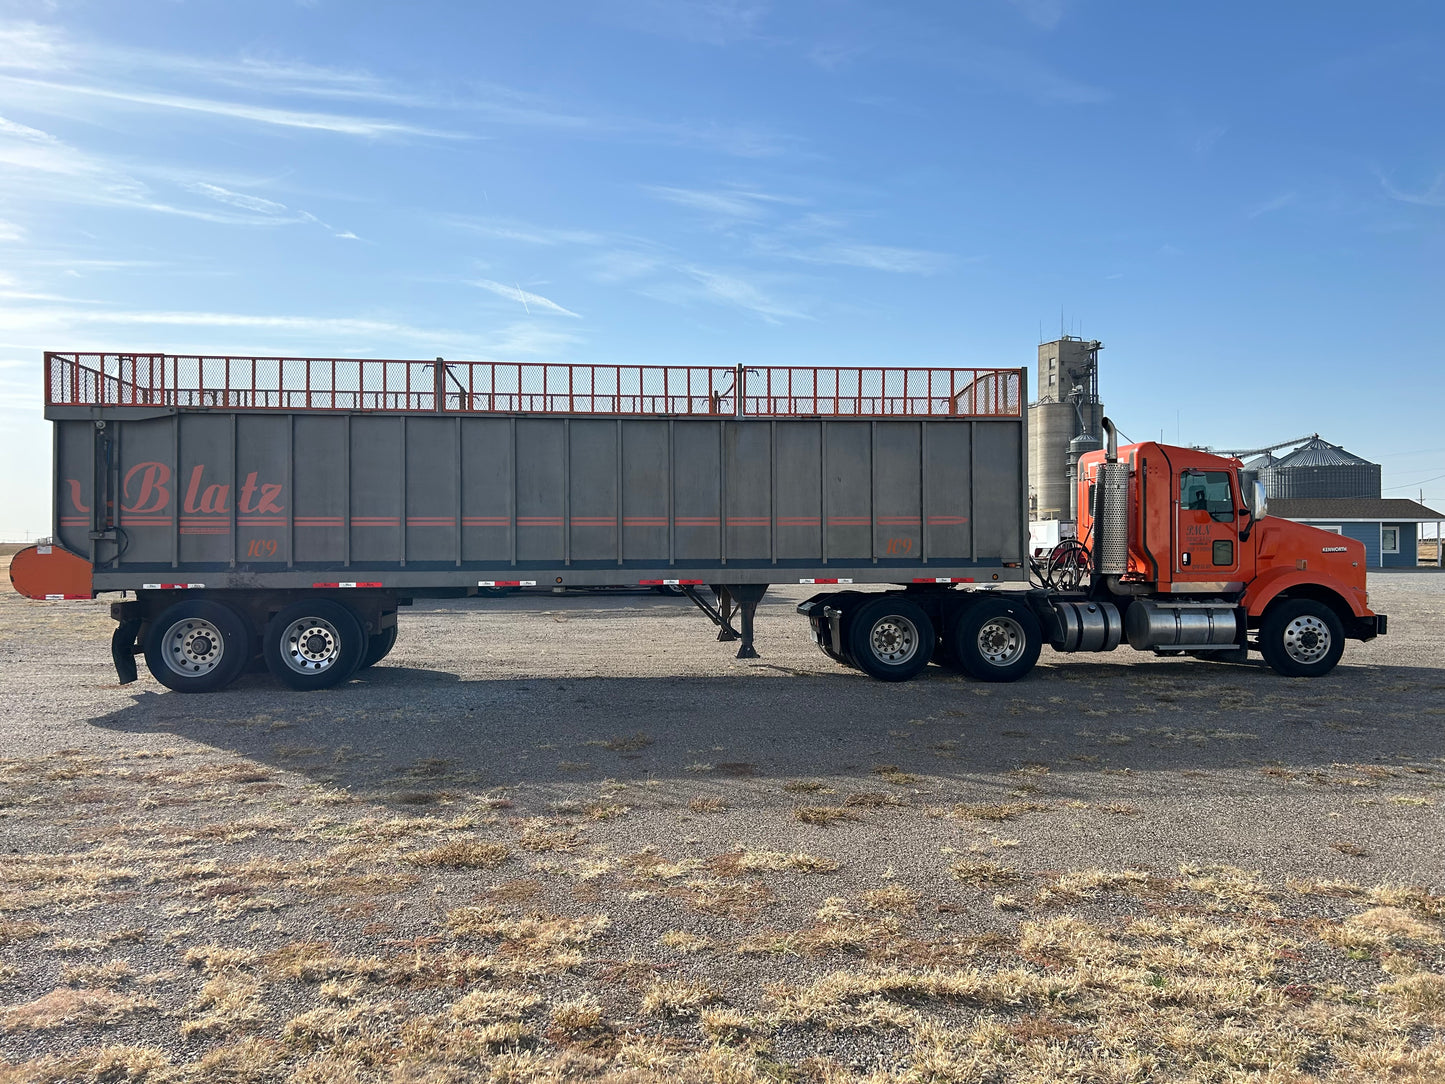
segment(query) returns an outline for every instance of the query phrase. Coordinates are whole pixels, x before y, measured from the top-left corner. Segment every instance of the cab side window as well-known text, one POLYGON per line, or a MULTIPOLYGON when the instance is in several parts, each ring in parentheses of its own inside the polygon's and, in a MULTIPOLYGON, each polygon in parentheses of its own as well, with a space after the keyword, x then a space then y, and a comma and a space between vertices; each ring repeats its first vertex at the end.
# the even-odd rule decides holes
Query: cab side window
POLYGON ((1233 521, 1235 515, 1230 484, 1230 473, 1223 471, 1195 471, 1181 475, 1180 507, 1185 510, 1208 511, 1216 521, 1225 522, 1233 521))

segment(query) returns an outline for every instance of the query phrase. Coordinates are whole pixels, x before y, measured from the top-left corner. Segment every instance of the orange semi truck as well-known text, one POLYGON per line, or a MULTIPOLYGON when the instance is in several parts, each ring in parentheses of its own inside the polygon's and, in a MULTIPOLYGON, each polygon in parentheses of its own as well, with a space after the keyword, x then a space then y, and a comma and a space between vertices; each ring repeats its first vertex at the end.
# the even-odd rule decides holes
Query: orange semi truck
POLYGON ((397 640, 397 609, 418 597, 461 598, 521 587, 649 587, 685 593, 746 657, 754 657, 754 611, 771 584, 825 587, 798 607, 826 655, 882 681, 908 680, 934 661, 987 681, 1015 681, 1031 671, 1045 644, 1057 652, 1135 650, 1239 660, 1255 649, 1279 673, 1319 677, 1338 664, 1345 641, 1385 634, 1386 618, 1369 610, 1361 543, 1266 515, 1262 488, 1242 475, 1239 461, 1151 442, 1122 448, 1106 420, 1107 448, 1079 460, 1079 538, 1039 564, 1028 555, 1025 370, 1015 369, 688 368, 118 354, 46 353, 46 416, 54 422, 54 540, 15 555, 10 578, 22 595, 56 601, 114 593, 112 655, 121 683, 136 679, 138 655, 159 682, 179 692, 215 692, 249 669, 263 668, 294 690, 327 689, 381 660, 397 640), (894 585, 893 591, 855 591, 863 583, 894 585))

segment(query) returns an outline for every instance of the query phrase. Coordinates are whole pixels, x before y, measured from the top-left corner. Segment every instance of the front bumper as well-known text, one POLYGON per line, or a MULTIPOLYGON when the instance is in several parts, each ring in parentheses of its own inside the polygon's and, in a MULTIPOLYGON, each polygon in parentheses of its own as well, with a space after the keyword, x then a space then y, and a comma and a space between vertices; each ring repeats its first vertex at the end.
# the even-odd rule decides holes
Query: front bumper
POLYGON ((1353 618, 1350 633, 1351 638, 1367 641, 1387 634, 1388 616, 1383 614, 1369 614, 1364 616, 1353 618))

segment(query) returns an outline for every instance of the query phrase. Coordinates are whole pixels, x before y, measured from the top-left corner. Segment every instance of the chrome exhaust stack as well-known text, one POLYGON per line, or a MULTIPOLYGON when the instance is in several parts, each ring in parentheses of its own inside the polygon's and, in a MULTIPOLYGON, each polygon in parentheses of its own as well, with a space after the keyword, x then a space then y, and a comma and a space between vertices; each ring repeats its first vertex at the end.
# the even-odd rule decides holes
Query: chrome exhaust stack
POLYGON ((1106 577, 1122 576, 1128 568, 1129 465, 1118 461, 1118 433, 1112 421, 1106 417, 1101 422, 1106 436, 1105 461, 1098 470, 1095 488, 1093 564, 1096 574, 1106 577))

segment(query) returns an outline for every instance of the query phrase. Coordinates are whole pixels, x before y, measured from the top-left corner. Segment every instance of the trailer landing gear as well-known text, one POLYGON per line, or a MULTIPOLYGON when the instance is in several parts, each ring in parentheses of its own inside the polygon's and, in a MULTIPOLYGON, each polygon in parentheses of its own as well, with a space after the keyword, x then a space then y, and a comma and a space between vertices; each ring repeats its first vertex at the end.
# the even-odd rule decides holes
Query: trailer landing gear
POLYGON ((741 641, 736 658, 742 659, 759 658, 754 646, 754 621, 756 609, 768 589, 768 584, 735 584, 731 585, 710 585, 719 602, 714 606, 698 594, 695 588, 688 586, 683 588, 684 592, 709 618, 720 629, 717 638, 720 642, 741 641), (732 617, 741 611, 741 633, 732 625, 732 617))

